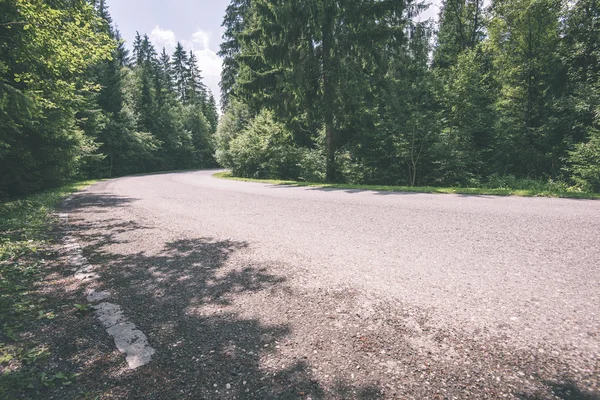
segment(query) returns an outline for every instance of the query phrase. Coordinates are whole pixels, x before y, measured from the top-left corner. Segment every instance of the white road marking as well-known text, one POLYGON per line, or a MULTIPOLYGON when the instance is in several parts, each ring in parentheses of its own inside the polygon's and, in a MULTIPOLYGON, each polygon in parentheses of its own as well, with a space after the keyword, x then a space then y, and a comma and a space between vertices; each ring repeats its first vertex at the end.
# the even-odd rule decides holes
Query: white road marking
MULTIPOLYGON (((110 298, 110 291, 96 291, 92 289, 88 291, 86 298, 88 302, 93 303, 102 302, 94 306, 95 316, 113 339, 118 350, 126 355, 126 360, 130 369, 135 369, 150 362, 156 350, 149 345, 146 335, 136 328, 135 324, 128 321, 119 305, 102 301, 110 298)), ((100 277, 94 272, 96 267, 90 264, 83 255, 82 250, 74 237, 68 234, 65 238, 65 246, 69 263, 75 268, 74 276, 81 281, 92 282, 100 277)), ((66 227, 68 226, 68 213, 59 213, 59 221, 66 227)), ((66 198, 65 205, 70 202, 72 198, 66 198)))

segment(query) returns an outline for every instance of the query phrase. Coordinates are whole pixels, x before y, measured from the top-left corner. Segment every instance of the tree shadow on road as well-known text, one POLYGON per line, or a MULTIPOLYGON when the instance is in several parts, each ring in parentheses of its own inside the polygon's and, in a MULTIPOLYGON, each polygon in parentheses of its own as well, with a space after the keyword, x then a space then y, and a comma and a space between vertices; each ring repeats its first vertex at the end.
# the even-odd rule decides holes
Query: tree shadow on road
POLYGON ((448 194, 461 197, 489 199, 491 200, 508 196, 500 194, 496 195, 460 193, 448 193, 441 190, 437 191, 433 188, 430 190, 417 191, 401 190, 383 190, 375 188, 371 189, 348 188, 340 187, 316 186, 285 184, 271 184, 267 187, 274 189, 279 189, 302 188, 309 191, 334 192, 342 192, 350 194, 370 193, 379 196, 387 196, 391 197, 408 196, 431 195, 448 195, 448 194))
MULTIPOLYGON (((285 284, 285 279, 269 274, 266 268, 254 265, 239 267, 226 266, 228 258, 236 251, 247 248, 247 242, 217 241, 205 238, 169 242, 153 255, 140 253, 127 256, 105 252, 96 245, 95 260, 102 263, 104 288, 114 293, 110 301, 122 305, 129 319, 145 332, 150 343, 157 351, 152 362, 134 372, 123 373, 109 384, 119 386, 119 391, 129 398, 181 398, 322 399, 326 393, 313 376, 310 364, 304 359, 292 360, 285 365, 275 365, 271 356, 278 351, 278 343, 290 333, 290 325, 264 325, 259 319, 242 317, 228 306, 237 301, 238 295, 250 292, 268 291, 285 284)), ((378 392, 377 388, 351 388, 358 396, 344 398, 374 398, 369 394, 378 392)))
MULTIPOLYGON (((97 266, 101 279, 91 286, 112 292, 110 301, 122 307, 128 319, 146 334, 156 353, 150 363, 133 371, 127 370, 124 356, 117 351, 113 342, 93 316, 74 312, 56 318, 52 341, 59 354, 51 360, 57 369, 80 374, 71 386, 50 388, 44 395, 57 398, 200 399, 361 399, 394 398, 393 392, 384 392, 386 382, 401 386, 417 397, 432 397, 443 384, 455 394, 483 388, 499 395, 503 385, 489 376, 498 363, 498 371, 508 371, 529 355, 491 348, 487 349, 467 338, 449 360, 443 352, 423 353, 408 341, 426 339, 431 346, 456 342, 448 332, 438 339, 424 321, 415 321, 415 314, 393 314, 391 309, 377 315, 378 321, 357 315, 352 305, 337 311, 338 299, 330 294, 318 298, 302 317, 307 319, 303 326, 298 325, 298 315, 290 315, 287 323, 273 322, 266 313, 287 309, 268 304, 280 300, 276 295, 289 289, 287 280, 273 272, 277 268, 238 256, 253 250, 247 242, 194 237, 175 238, 140 220, 126 221, 116 213, 96 213, 107 204, 103 195, 84 194, 70 206, 74 214, 91 213, 86 219, 75 216, 69 233, 78 238, 91 263, 97 266), (366 378, 370 364, 366 360, 386 360, 395 362, 389 371, 403 371, 404 375, 383 375, 384 369, 376 371, 388 381, 366 378), (334 350, 320 338, 329 334, 344 344, 334 350), (316 369, 327 365, 319 356, 328 357, 339 349, 342 355, 333 358, 328 371, 316 369), (447 367, 443 374, 429 374, 430 364, 438 362, 447 367), (482 382, 466 379, 468 375, 490 378, 482 382), (350 363, 354 369, 350 380, 344 370, 350 363), (376 330, 368 330, 368 325, 380 321, 376 330), (320 337, 298 337, 298 331, 320 337), (319 355, 297 353, 318 349, 319 355), (405 323, 410 316, 416 327, 405 323), (320 319, 326 324, 309 326, 320 319), (335 328, 337 322, 344 323, 344 328, 335 328)), ((593 395, 588 395, 574 383, 570 386, 558 386, 545 382, 537 382, 552 390, 562 399, 597 400, 593 395)), ((57 269, 53 292, 45 292, 45 297, 58 297, 72 271, 57 269)), ((82 302, 84 286, 72 283, 70 302, 82 302)), ((525 364, 527 374, 553 361, 536 359, 525 364)), ((288 301, 298 301, 290 309, 295 312, 307 298, 287 296, 288 301)), ((134 200, 111 198, 118 210, 134 200)), ((547 392, 536 397, 529 392, 523 399, 542 399, 547 392)))
POLYGON ((115 195, 107 193, 86 193, 84 192, 74 196, 72 200, 65 202, 66 209, 71 211, 79 209, 81 210, 85 209, 88 212, 110 212, 104 209, 112 209, 116 207, 125 207, 139 199, 128 197, 115 195))
MULTIPOLYGON (((127 235, 157 234, 152 228, 133 221, 121 221, 104 213, 93 222, 75 217, 68 233, 79 240, 89 261, 96 266, 101 279, 86 286, 111 292, 110 302, 121 305, 128 319, 147 335, 149 343, 157 350, 151 362, 133 371, 127 370, 124 358, 115 348, 112 341, 91 315, 80 318, 80 323, 71 330, 57 330, 55 341, 61 348, 57 363, 79 375, 74 386, 50 389, 51 394, 69 398, 88 397, 162 399, 182 398, 199 399, 320 399, 333 396, 358 399, 377 398, 378 387, 358 387, 347 382, 340 382, 336 394, 323 388, 314 376, 313 368, 307 358, 300 356, 286 360, 284 365, 277 356, 280 342, 292 333, 289 324, 265 324, 260 317, 242 315, 244 296, 266 292, 285 290, 286 280, 269 272, 268 265, 230 263, 230 259, 235 253, 249 249, 248 243, 207 238, 191 238, 165 242, 160 248, 152 247, 130 251, 127 235), (74 337, 77 344, 65 344, 74 337)), ((132 199, 85 194, 74 200, 70 207, 71 212, 97 213, 99 209, 126 206, 132 199)), ((83 284, 78 293, 83 296, 83 284)))
MULTIPOLYGON (((600 400, 600 396, 596 394, 590 393, 584 390, 580 389, 576 382, 570 381, 560 383, 554 382, 544 382, 549 387, 556 398, 563 400, 600 400)), ((547 398, 546 396, 538 395, 522 395, 518 397, 523 400, 542 400, 547 398)))

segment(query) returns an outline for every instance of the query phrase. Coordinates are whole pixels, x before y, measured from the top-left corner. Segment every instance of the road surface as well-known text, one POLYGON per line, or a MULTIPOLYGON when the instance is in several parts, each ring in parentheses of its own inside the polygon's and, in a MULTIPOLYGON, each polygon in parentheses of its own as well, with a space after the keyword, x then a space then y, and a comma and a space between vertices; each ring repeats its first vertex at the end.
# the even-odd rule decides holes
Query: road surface
MULTIPOLYGON (((397 193, 293 187, 215 179, 211 170, 128 177, 101 182, 78 195, 68 207, 74 232, 90 262, 98 266, 101 289, 108 290, 157 350, 152 362, 132 372, 123 372, 123 358, 115 356, 95 376, 103 396, 126 396, 132 398, 312 398, 565 398, 598 399, 600 388, 600 201, 536 198, 397 193)), ((111 341, 99 332, 99 340, 111 341)))

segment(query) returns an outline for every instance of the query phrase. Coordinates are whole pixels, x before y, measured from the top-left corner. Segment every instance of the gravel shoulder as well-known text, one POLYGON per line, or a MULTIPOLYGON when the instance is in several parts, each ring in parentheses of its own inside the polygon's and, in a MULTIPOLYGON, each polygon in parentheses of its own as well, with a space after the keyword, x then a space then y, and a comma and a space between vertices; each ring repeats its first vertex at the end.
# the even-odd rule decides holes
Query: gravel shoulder
POLYGON ((238 399, 516 398, 527 399, 598 399, 600 395, 600 319, 600 267, 600 203, 594 201, 480 196, 405 194, 278 187, 264 184, 217 180, 206 171, 123 178, 100 183, 77 195, 68 207, 71 223, 70 233, 78 238, 88 260, 99 268, 98 290, 110 290, 112 298, 147 336, 156 353, 152 362, 132 372, 99 327, 92 331, 98 342, 77 339, 83 332, 75 328, 73 341, 80 344, 67 355, 73 369, 81 373, 74 386, 54 389, 51 398, 238 399))

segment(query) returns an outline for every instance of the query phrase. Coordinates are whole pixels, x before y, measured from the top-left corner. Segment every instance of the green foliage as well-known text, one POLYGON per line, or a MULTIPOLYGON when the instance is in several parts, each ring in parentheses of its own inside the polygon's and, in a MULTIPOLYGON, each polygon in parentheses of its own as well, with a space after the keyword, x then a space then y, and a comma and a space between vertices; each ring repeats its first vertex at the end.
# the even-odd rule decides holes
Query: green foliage
POLYGON ((590 199, 600 199, 600 194, 594 193, 587 193, 569 188, 565 190, 563 184, 548 182, 547 184, 531 180, 519 180, 513 177, 499 177, 499 179, 510 179, 524 189, 518 189, 503 187, 497 188, 489 187, 491 188, 481 187, 481 183, 477 183, 477 187, 451 187, 429 186, 408 186, 386 185, 370 185, 347 183, 339 183, 333 184, 327 183, 272 179, 261 179, 237 177, 230 172, 221 172, 213 175, 218 178, 252 182, 268 183, 278 185, 286 185, 304 187, 316 187, 330 189, 341 189, 362 190, 388 192, 427 193, 452 194, 483 195, 510 196, 523 196, 530 197, 537 196, 571 198, 590 199))
POLYGON ((76 114, 84 99, 85 94, 98 88, 85 79, 85 72, 96 63, 109 58, 114 43, 102 29, 104 21, 96 15, 92 6, 83 0, 69 3, 42 1, 9 0, 0 3, 0 112, 0 196, 34 191, 64 181, 77 173, 80 161, 87 155, 95 151, 95 145, 76 124, 76 114))
POLYGON ((326 179, 325 173, 326 167, 326 154, 320 149, 316 149, 298 148, 299 156, 299 162, 298 160, 299 174, 298 179, 302 181, 313 182, 324 182, 326 179))
POLYGON ((0 6, 0 198, 55 185, 72 177, 108 177, 163 170, 211 167, 217 162, 246 176, 279 177, 316 181, 406 185, 484 185, 500 176, 511 176, 520 181, 565 182, 586 190, 597 190, 596 150, 600 96, 600 12, 596 0, 580 0, 566 4, 557 0, 495 0, 487 10, 481 0, 443 0, 438 27, 418 16, 427 7, 419 1, 319 0, 284 2, 277 0, 232 0, 224 18, 223 65, 221 86, 224 117, 219 118, 215 99, 205 85, 195 55, 179 44, 171 56, 163 48, 159 55, 147 35, 137 34, 131 59, 103 1, 6 0, 0 6))
POLYGON ((80 0, 70 2, 9 0, 0 2, 0 130, 0 199, 56 185, 74 177, 110 177, 133 173, 214 166, 212 138, 219 120, 215 100, 206 89, 194 53, 188 54, 180 44, 172 58, 163 50, 160 58, 147 35, 137 35, 133 48, 133 65, 118 31, 112 25, 112 20, 104 1, 80 0))
POLYGON ((574 144, 565 158, 568 163, 565 168, 577 185, 584 190, 600 191, 600 49, 598 45, 600 38, 600 8, 596 0, 580 0, 568 9, 561 52, 566 65, 569 84, 566 95, 557 102, 556 106, 557 112, 561 113, 563 124, 570 134, 565 139, 566 145, 574 144))
MULTIPOLYGON (((535 190, 551 190, 545 182, 565 182, 589 189, 596 173, 594 161, 594 112, 600 104, 600 23, 600 11, 596 0, 581 0, 567 4, 556 0, 496 0, 486 9, 482 0, 443 0, 437 29, 418 15, 426 8, 421 2, 311 0, 306 2, 252 1, 232 0, 223 22, 226 32, 220 55, 224 56, 222 91, 227 98, 224 121, 216 138, 217 159, 223 166, 231 166, 229 147, 242 130, 230 109, 244 107, 252 117, 269 109, 290 132, 301 156, 299 164, 301 178, 342 182, 408 185, 484 185, 500 177, 514 177, 516 186, 533 186, 533 182, 541 182, 535 190)), ((249 152, 253 165, 262 162, 255 156, 269 152, 249 152)), ((297 160, 291 156, 289 168, 297 160)))
POLYGON ((233 168, 233 162, 230 151, 230 145, 233 139, 240 135, 250 121, 251 117, 248 107, 243 103, 236 101, 232 101, 219 121, 218 127, 214 137, 215 151, 215 158, 219 164, 228 168, 233 168))
POLYGON ((568 159, 569 163, 568 170, 572 173, 573 179, 579 187, 585 191, 600 192, 600 130, 596 129, 591 129, 588 140, 577 144, 574 150, 570 151, 568 159))
POLYGON ((74 304, 75 309, 79 312, 83 314, 87 314, 87 313, 91 312, 92 308, 90 304, 74 304))
POLYGON ((48 243, 52 242, 55 220, 52 215, 54 208, 63 197, 87 186, 93 182, 80 182, 8 202, 0 203, 0 319, 1 323, 0 338, 0 369, 6 372, 0 375, 0 398, 18 398, 28 391, 46 386, 71 384, 73 377, 60 372, 47 373, 46 368, 46 360, 52 350, 43 343, 35 342, 32 337, 22 333, 29 329, 39 329, 39 325, 54 317, 54 312, 47 309, 46 299, 35 295, 35 283, 41 279, 41 273, 49 256, 48 243))
POLYGON ((201 105, 188 105, 183 107, 182 114, 183 125, 185 130, 191 134, 193 151, 193 165, 211 166, 213 162, 213 156, 214 150, 212 140, 212 136, 213 130, 204 113, 201 105))
POLYGON ((297 165, 300 159, 300 154, 293 142, 291 132, 282 124, 275 121, 272 112, 264 111, 254 118, 244 130, 231 141, 230 146, 231 168, 236 175, 246 177, 265 178, 280 177, 288 179, 298 177, 299 171, 297 165))
POLYGON ((226 9, 223 24, 225 30, 223 34, 223 41, 220 46, 220 50, 218 54, 223 60, 223 64, 220 83, 222 108, 227 109, 230 103, 230 95, 232 94, 239 68, 237 58, 240 52, 240 43, 238 37, 244 30, 247 19, 247 12, 250 5, 250 0, 232 0, 230 4, 226 9))
POLYGON ((463 51, 475 48, 484 38, 483 30, 485 20, 484 13, 484 4, 483 0, 447 0, 442 3, 440 15, 438 38, 434 53, 434 62, 437 68, 446 69, 456 64, 458 57, 463 51))
MULTIPOLYGON (((225 48, 237 73, 230 95, 247 104, 254 115, 264 108, 272 110, 291 129, 295 143, 310 148, 315 146, 312 140, 321 129, 325 131, 326 177, 330 181, 336 178, 335 153, 355 137, 360 137, 374 128, 375 99, 385 78, 387 63, 404 41, 406 23, 404 4, 390 0, 376 2, 366 1, 348 1, 340 2, 315 0, 304 2, 279 2, 271 0, 257 0, 250 3, 240 14, 243 20, 241 26, 228 15, 224 23, 229 31, 235 32, 225 48)), ((234 1, 229 11, 240 8, 240 1, 234 1)))
POLYGON ((551 171, 552 164, 559 161, 560 154, 556 154, 553 147, 557 145, 552 117, 553 86, 560 67, 559 60, 555 51, 559 44, 560 2, 551 0, 506 0, 495 3, 489 28, 489 48, 493 55, 496 78, 500 87, 495 106, 497 116, 496 127, 498 138, 498 147, 505 159, 504 170, 524 176, 540 176, 551 171))
MULTIPOLYGON (((384 170, 378 169, 372 165, 365 165, 366 162, 354 156, 353 152, 346 150, 341 150, 336 153, 336 157, 335 159, 340 181, 351 184, 357 184, 372 183, 375 181, 374 177, 379 177, 384 170)), ((380 177, 383 180, 390 177, 384 177, 380 177)))
POLYGON ((545 182, 538 180, 522 178, 518 178, 512 175, 507 175, 491 174, 483 183, 479 182, 477 186, 484 188, 491 189, 524 190, 532 192, 540 195, 544 195, 562 193, 568 193, 570 188, 563 182, 549 180, 545 182))
POLYGON ((437 85, 435 96, 440 108, 437 117, 441 125, 438 138, 434 147, 434 165, 437 184, 463 184, 472 178, 484 176, 493 171, 492 163, 494 156, 492 149, 495 144, 494 132, 493 128, 495 123, 494 104, 496 97, 496 85, 493 77, 492 56, 482 45, 462 51, 456 58, 454 64, 447 69, 438 68, 435 70, 437 85))

